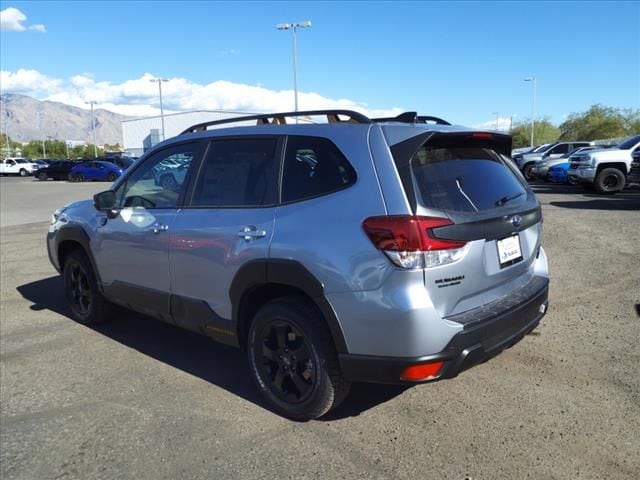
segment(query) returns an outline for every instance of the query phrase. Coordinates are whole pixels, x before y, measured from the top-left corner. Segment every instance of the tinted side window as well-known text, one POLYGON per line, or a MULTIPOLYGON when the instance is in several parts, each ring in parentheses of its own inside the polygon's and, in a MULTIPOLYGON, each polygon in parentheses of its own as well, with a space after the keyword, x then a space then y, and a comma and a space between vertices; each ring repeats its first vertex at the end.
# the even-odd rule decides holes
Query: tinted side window
POLYGON ((117 204, 122 207, 169 208, 175 208, 183 188, 189 167, 200 149, 200 143, 191 143, 162 150, 149 157, 140 167, 134 170, 119 187, 116 193, 117 204))
POLYGON ((297 136, 288 136, 283 175, 282 202, 289 202, 319 196, 343 189, 356 182, 356 173, 345 157, 334 144, 325 138, 297 136))
POLYGON ((277 157, 278 143, 277 138, 244 138, 215 140, 211 144, 197 181, 191 205, 196 206, 225 207, 240 207, 261 206, 275 204, 277 200, 277 180, 279 161, 277 157))

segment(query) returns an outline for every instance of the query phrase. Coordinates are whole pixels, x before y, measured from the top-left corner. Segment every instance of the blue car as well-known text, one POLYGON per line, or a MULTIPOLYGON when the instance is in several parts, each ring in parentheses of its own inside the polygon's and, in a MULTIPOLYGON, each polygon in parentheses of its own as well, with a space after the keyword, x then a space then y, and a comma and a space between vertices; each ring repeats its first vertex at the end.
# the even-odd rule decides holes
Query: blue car
POLYGON ((554 166, 550 168, 547 174, 547 180, 554 183, 558 183, 563 184, 568 183, 572 183, 568 176, 569 163, 565 162, 554 166))
POLYGON ((114 182, 123 173, 123 169, 116 165, 109 162, 95 160, 97 161, 89 161, 73 167, 68 178, 72 181, 79 182, 95 180, 114 182))

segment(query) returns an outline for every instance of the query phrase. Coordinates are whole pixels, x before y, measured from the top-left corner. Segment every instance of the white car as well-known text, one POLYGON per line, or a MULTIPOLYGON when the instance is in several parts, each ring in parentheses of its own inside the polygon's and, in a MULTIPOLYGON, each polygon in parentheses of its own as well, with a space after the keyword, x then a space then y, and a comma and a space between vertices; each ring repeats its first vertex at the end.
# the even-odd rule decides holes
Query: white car
POLYGON ((23 176, 32 175, 41 166, 28 159, 22 158, 7 158, 0 161, 0 174, 5 175, 18 175, 23 176))
POLYGON ((617 148, 596 150, 572 156, 568 172, 569 180, 576 183, 592 184, 599 193, 615 193, 620 191, 625 187, 626 178, 630 171, 632 160, 632 155, 640 150, 640 135, 635 135, 622 142, 617 148))

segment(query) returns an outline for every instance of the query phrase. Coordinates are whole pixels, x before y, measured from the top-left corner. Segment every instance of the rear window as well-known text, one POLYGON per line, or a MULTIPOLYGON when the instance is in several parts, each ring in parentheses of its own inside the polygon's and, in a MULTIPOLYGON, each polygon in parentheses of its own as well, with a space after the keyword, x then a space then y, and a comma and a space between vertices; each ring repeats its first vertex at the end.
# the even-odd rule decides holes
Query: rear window
POLYGON ((495 151, 489 149, 472 147, 450 148, 439 148, 422 145, 411 160, 412 169, 417 189, 418 201, 423 206, 440 210, 456 212, 475 212, 494 209, 504 204, 520 203, 526 199, 526 189, 495 151))

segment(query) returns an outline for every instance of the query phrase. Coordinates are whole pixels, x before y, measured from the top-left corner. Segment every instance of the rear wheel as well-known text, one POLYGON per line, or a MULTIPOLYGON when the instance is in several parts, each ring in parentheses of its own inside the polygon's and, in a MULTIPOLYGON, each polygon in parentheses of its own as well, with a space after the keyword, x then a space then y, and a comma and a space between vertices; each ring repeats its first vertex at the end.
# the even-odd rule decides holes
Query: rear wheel
POLYGON ((118 177, 115 173, 112 172, 108 174, 107 179, 110 182, 114 182, 118 177))
POLYGON ((84 324, 92 324, 101 322, 109 318, 113 305, 103 297, 98 287, 94 272, 87 256, 80 250, 75 250, 66 256, 63 269, 63 275, 66 299, 70 308, 72 316, 78 322, 84 324))
POLYGON ((297 420, 307 420, 320 417, 339 404, 346 396, 351 384, 342 377, 339 366, 335 349, 329 333, 317 311, 300 298, 294 297, 286 297, 270 302, 260 309, 254 318, 249 331, 248 346, 248 354, 252 375, 259 390, 271 406, 281 415, 297 420))
POLYGON ((46 181, 48 177, 46 173, 42 172, 38 174, 38 179, 41 181, 46 181))
POLYGON ((616 168, 604 168, 597 176, 595 183, 596 190, 600 193, 615 193, 621 191, 624 187, 626 179, 624 173, 616 168))
POLYGON ((78 182, 83 182, 85 181, 85 177, 84 174, 80 173, 79 173, 75 175, 75 181, 78 182))

